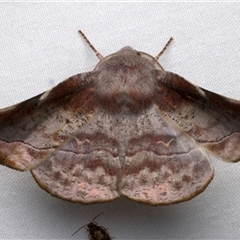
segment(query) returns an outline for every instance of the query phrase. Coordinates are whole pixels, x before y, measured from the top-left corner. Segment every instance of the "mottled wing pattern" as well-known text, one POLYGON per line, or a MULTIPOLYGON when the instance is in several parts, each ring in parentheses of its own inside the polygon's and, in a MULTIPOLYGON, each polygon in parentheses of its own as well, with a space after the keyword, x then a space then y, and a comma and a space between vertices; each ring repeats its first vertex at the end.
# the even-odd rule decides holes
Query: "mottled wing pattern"
POLYGON ((231 162, 235 162, 240 160, 240 101, 230 99, 196 86, 190 83, 178 75, 168 72, 165 78, 158 80, 158 94, 159 92, 158 104, 159 108, 166 117, 172 122, 188 133, 192 137, 200 144, 206 148, 211 152, 223 160, 231 162))
POLYGON ((240 142, 240 102, 226 98, 193 85, 177 75, 172 73, 159 70, 148 57, 143 59, 141 54, 129 47, 125 47, 109 58, 103 59, 93 72, 73 76, 51 90, 31 99, 12 107, 0 110, 0 163, 19 170, 30 170, 40 186, 55 196, 75 202, 87 203, 110 201, 122 195, 136 201, 147 203, 154 205, 169 204, 188 200, 204 190, 213 177, 213 167, 208 157, 206 149, 223 159, 232 162, 240 160, 240 151, 238 147, 240 142))
POLYGON ((160 204, 170 204, 190 199, 199 193, 204 190, 213 177, 213 167, 204 149, 202 148, 184 132, 170 123, 168 119, 163 116, 157 105, 153 105, 150 109, 138 116, 135 122, 131 124, 135 126, 135 132, 131 133, 132 138, 128 141, 125 161, 122 166, 122 171, 120 187, 122 194, 133 200, 155 205, 160 204))
POLYGON ((55 196, 75 202, 81 202, 87 204, 97 202, 109 201, 119 197, 118 186, 117 188, 119 173, 121 167, 118 154, 118 143, 112 134, 112 115, 97 111, 92 119, 89 120, 85 125, 80 128, 46 160, 32 171, 34 177, 40 186, 55 196))
POLYGON ((85 124, 92 116, 95 110, 95 105, 92 100, 92 90, 91 83, 95 75, 90 73, 85 73, 74 76, 59 84, 51 90, 11 107, 0 110, 0 163, 19 170, 29 170, 36 166, 54 152, 63 142, 67 140, 74 131, 85 124))

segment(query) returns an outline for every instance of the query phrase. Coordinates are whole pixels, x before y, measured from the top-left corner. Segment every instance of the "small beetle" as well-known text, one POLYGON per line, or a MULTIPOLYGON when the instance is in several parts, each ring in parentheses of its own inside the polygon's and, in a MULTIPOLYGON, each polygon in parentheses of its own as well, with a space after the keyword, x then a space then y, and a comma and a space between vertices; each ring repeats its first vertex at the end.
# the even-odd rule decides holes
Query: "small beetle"
POLYGON ((90 221, 90 223, 86 224, 78 229, 77 231, 72 234, 72 236, 76 234, 79 230, 86 226, 87 226, 86 228, 89 233, 89 240, 112 240, 112 239, 109 234, 107 230, 107 229, 102 226, 98 226, 96 222, 95 221, 96 218, 103 214, 103 212, 99 214, 90 221))

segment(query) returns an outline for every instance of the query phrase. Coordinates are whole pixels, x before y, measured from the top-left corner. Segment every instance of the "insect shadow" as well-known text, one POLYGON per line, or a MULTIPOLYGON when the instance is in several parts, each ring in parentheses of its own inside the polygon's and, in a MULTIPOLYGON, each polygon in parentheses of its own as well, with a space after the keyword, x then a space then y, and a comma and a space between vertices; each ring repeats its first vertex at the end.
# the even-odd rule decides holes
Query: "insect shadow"
POLYGON ((109 234, 107 230, 107 229, 102 226, 98 226, 97 222, 95 222, 95 219, 104 213, 102 212, 93 218, 90 222, 91 223, 86 224, 81 227, 71 235, 73 236, 79 231, 83 228, 86 227, 87 230, 89 234, 88 236, 90 240, 111 240, 113 239, 109 234))

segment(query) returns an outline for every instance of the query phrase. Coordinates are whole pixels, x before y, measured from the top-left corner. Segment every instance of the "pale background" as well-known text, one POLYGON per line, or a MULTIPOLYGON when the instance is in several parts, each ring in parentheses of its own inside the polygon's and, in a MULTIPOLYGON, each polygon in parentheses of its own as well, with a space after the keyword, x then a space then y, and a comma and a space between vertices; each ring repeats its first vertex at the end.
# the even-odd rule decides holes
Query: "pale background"
MULTIPOLYGON (((91 71, 99 61, 76 31, 82 29, 97 49, 105 56, 114 52, 127 45, 155 56, 160 51, 170 36, 174 36, 174 41, 159 61, 166 70, 177 73, 202 87, 229 97, 240 99, 240 3, 125 3, 0 3, 0 106, 5 107, 34 96, 52 87, 69 76, 86 71, 91 71)), ((87 223, 100 212, 105 213, 96 220, 99 224, 109 228, 110 235, 118 239, 239 239, 240 233, 240 164, 228 164, 212 158, 215 168, 215 178, 206 191, 190 201, 166 207, 153 207, 122 199, 113 202, 88 206, 75 204, 52 197, 37 185, 29 172, 22 173, 0 166, 0 239, 88 239, 86 230, 82 229, 74 238, 70 236, 77 228, 87 223)))

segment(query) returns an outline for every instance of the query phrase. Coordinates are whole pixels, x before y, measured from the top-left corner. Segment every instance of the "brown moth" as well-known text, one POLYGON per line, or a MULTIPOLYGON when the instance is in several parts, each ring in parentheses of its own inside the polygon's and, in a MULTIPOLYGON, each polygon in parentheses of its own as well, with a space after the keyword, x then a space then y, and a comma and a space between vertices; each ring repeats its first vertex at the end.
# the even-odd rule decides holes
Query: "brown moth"
POLYGON ((98 226, 98 225, 95 221, 96 218, 103 214, 103 212, 101 213, 92 219, 90 223, 85 225, 81 227, 75 232, 71 235, 73 236, 74 235, 80 230, 84 227, 87 226, 87 231, 89 232, 89 236, 88 234, 90 240, 110 240, 112 239, 109 234, 107 230, 107 229, 102 226, 98 226))
POLYGON ((115 53, 105 57, 98 53, 81 32, 100 60, 93 71, 75 75, 64 81, 52 89, 14 106, 0 110, 0 163, 9 167, 23 171, 30 170, 39 186, 54 196, 74 202, 78 202, 86 204, 109 201, 124 196, 132 200, 153 205, 171 204, 191 199, 204 190, 213 178, 213 166, 208 156, 209 152, 228 162, 237 162, 240 158, 240 101, 227 98, 199 87, 191 83, 174 73, 163 70, 157 60, 159 55, 155 58, 146 53, 140 52, 129 47, 125 47, 115 53))

